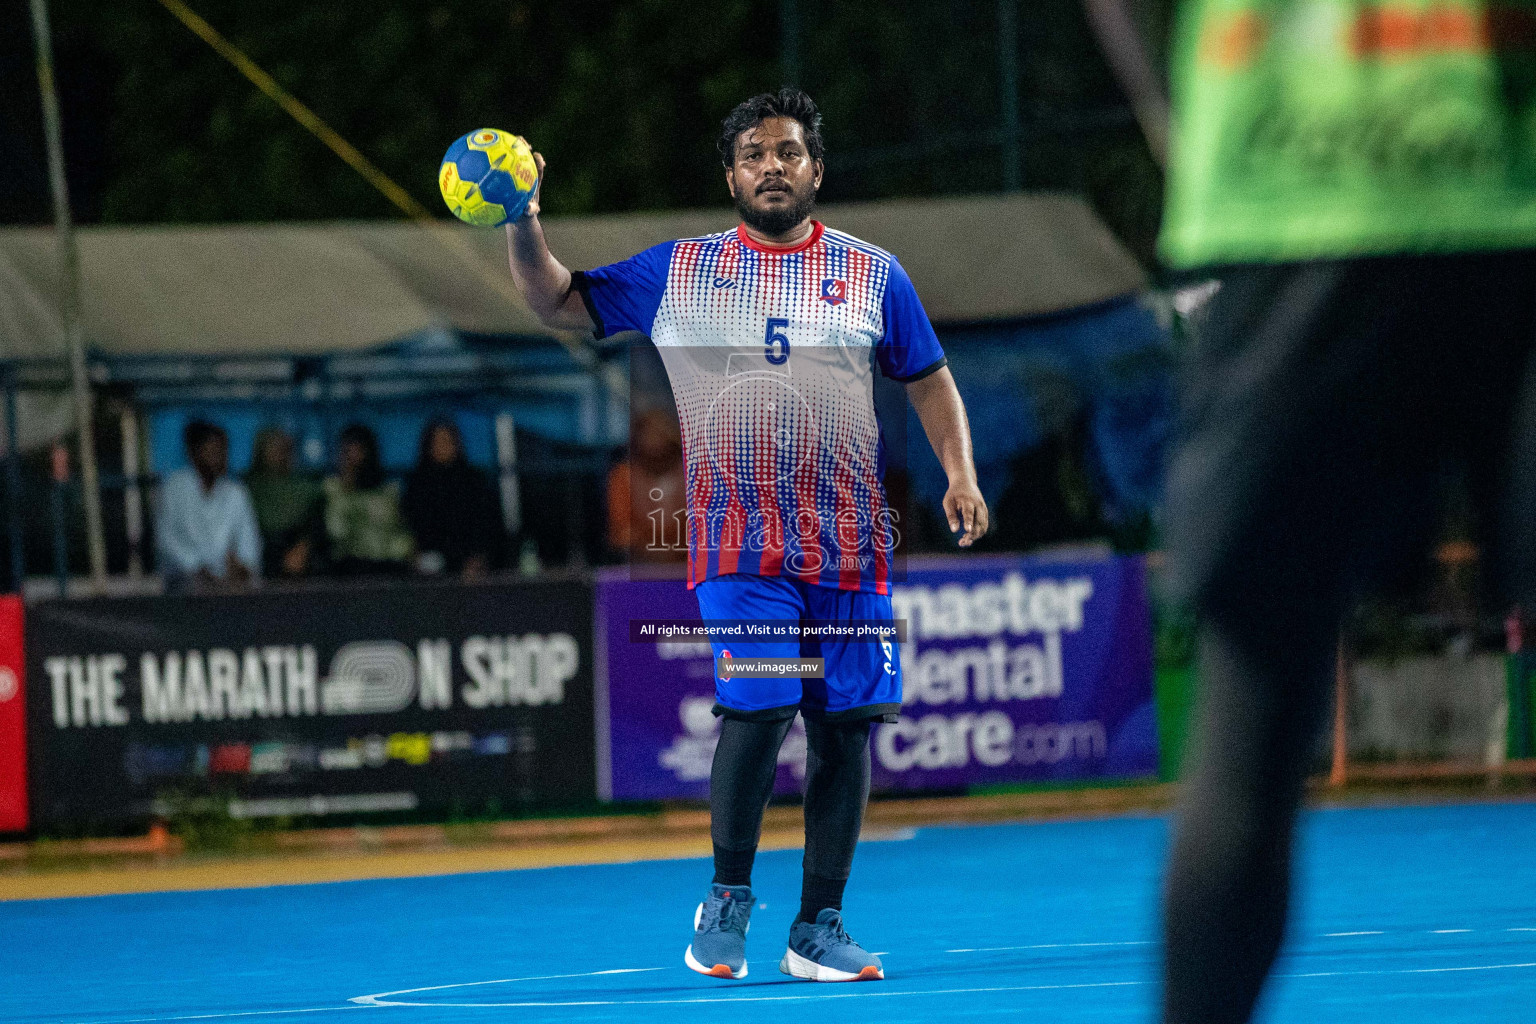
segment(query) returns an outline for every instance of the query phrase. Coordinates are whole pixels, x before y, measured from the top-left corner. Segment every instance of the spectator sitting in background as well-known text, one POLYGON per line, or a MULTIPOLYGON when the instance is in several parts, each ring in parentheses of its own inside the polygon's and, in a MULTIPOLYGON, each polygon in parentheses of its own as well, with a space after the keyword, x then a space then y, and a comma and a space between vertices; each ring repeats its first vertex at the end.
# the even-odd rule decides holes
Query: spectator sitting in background
POLYGON ((160 489, 156 536, 157 562, 168 592, 248 586, 259 573, 261 562, 261 540, 249 494, 243 484, 228 478, 228 437, 221 427, 196 419, 185 426, 183 438, 190 465, 167 476, 160 489))
POLYGON ((458 429, 451 420, 443 418, 432 420, 422 432, 417 465, 407 478, 403 504, 405 518, 416 539, 419 568, 428 575, 443 572, 458 573, 468 580, 482 576, 499 560, 505 546, 497 496, 486 476, 469 464, 458 429))
POLYGON ((324 521, 333 571, 343 575, 404 572, 408 568, 415 542, 402 521, 398 485, 386 479, 381 464, 377 439, 370 429, 360 424, 351 424, 342 431, 339 443, 337 475, 324 480, 324 521))
POLYGON ((276 427, 267 427, 258 432, 254 443, 253 464, 246 481, 263 541, 263 565, 267 577, 298 577, 312 574, 317 559, 317 546, 323 518, 322 490, 317 482, 293 472, 294 439, 285 431, 276 427))
POLYGON ((614 466, 608 477, 608 537, 611 548, 634 562, 681 562, 686 554, 685 480, 680 433, 676 418, 663 410, 650 410, 635 417, 631 424, 630 452, 628 458, 614 466))

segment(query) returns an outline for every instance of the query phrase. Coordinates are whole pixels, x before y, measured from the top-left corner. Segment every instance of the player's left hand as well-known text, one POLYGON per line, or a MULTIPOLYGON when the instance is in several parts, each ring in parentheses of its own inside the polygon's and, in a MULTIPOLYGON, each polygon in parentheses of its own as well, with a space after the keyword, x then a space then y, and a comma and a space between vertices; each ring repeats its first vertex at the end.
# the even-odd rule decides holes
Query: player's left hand
POLYGON ((943 500, 943 506, 948 524, 951 532, 959 532, 963 526, 964 531, 958 541, 960 548, 968 547, 987 534, 989 526, 989 513, 983 497, 975 481, 951 482, 943 500))

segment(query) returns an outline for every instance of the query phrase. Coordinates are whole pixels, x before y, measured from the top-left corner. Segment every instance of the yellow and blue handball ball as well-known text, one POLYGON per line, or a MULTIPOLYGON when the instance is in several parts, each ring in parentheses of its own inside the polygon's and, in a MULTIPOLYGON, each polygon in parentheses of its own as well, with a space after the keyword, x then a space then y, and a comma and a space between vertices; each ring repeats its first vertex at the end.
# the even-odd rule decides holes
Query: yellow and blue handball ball
POLYGON ((440 192, 453 214, 470 225, 495 228, 522 215, 537 185, 537 168, 531 149, 523 139, 504 130, 478 129, 459 138, 448 148, 439 170, 440 192))

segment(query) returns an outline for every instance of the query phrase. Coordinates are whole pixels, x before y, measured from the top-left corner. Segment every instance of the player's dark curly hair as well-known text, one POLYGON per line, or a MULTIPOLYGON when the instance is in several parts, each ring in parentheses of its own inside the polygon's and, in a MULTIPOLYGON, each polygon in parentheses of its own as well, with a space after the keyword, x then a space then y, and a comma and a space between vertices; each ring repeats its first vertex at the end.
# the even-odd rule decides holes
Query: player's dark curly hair
POLYGON ((770 117, 788 117, 797 120, 802 126, 809 155, 813 160, 822 160, 824 151, 821 129, 821 115, 812 99, 804 91, 786 87, 775 93, 764 93, 746 100, 733 109, 723 122, 720 136, 717 144, 723 164, 727 167, 733 166, 736 141, 739 135, 754 128, 770 117))

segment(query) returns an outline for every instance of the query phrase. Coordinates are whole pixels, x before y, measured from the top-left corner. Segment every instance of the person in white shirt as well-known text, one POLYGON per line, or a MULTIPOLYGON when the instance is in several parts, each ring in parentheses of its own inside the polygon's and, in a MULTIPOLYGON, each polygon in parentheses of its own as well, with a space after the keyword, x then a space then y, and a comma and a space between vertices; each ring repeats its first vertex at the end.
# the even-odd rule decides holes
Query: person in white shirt
POLYGON ((169 591, 218 587, 242 588, 251 584, 259 573, 261 562, 261 539, 249 493, 243 483, 228 478, 228 437, 221 427, 196 419, 185 426, 183 439, 191 466, 170 474, 161 486, 156 540, 158 567, 169 591))

